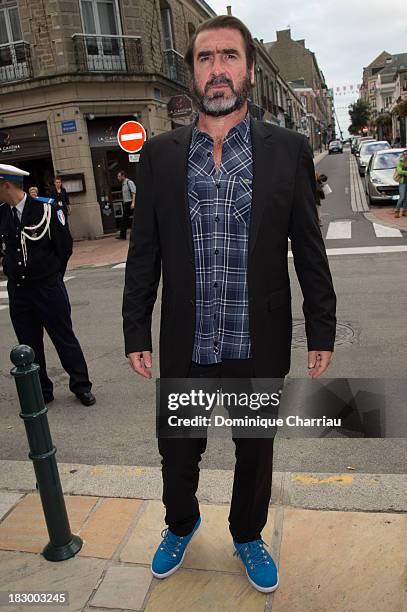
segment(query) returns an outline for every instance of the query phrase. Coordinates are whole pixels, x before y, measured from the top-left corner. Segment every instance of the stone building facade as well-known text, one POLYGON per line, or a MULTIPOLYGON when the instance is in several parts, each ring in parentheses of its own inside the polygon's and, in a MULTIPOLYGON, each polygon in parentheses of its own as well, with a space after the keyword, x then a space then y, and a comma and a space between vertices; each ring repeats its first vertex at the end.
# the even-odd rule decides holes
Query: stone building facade
POLYGON ((190 36, 199 24, 215 14, 203 0, 69 0, 0 0, 0 18, 6 26, 6 40, 0 40, 0 158, 3 163, 14 163, 30 171, 30 184, 38 184, 41 193, 45 193, 55 174, 61 175, 70 195, 73 210, 70 223, 74 238, 92 238, 116 229, 114 204, 120 200, 120 187, 116 179, 117 170, 123 168, 136 179, 138 165, 117 145, 116 132, 122 122, 136 118, 143 124, 149 137, 176 126, 168 116, 167 103, 172 96, 188 92, 189 77, 182 58, 190 36))
MULTIPOLYGON (((204 0, 0 0, 0 162, 14 164, 31 172, 25 188, 37 184, 41 195, 47 195, 54 175, 60 175, 69 194, 72 206, 70 225, 74 238, 93 238, 115 231, 121 208, 121 189, 116 177, 118 169, 124 169, 137 183, 137 156, 130 156, 119 148, 116 136, 118 127, 125 121, 135 119, 142 123, 149 137, 190 122, 191 115, 179 118, 170 117, 167 104, 172 97, 189 92, 189 75, 183 59, 189 40, 199 24, 216 14, 204 0)), ((299 97, 285 80, 279 68, 268 53, 262 41, 256 41, 258 56, 251 112, 253 116, 294 129, 302 129, 301 118, 306 114, 299 97)))
POLYGON ((305 47, 305 40, 292 40, 291 31, 288 29, 276 32, 277 40, 265 44, 266 49, 279 68, 284 79, 292 84, 297 93, 304 99, 307 106, 307 127, 311 144, 314 150, 321 148, 332 138, 334 130, 334 119, 332 115, 332 103, 329 103, 327 98, 331 96, 326 84, 324 75, 318 64, 315 54, 305 47))

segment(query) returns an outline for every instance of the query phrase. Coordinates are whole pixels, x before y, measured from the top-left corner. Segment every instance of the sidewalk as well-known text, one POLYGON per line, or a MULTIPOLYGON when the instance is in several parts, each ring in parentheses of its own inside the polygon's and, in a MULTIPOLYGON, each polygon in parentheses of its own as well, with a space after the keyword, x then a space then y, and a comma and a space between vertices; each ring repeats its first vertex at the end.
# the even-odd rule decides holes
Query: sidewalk
POLYGON ((385 207, 370 207, 369 214, 374 217, 374 221, 378 221, 382 224, 391 227, 396 228, 403 231, 407 231, 407 215, 399 218, 394 218, 395 206, 387 206, 385 207))
MULTIPOLYGON (((280 569, 280 586, 273 595, 264 595, 253 589, 247 581, 241 562, 232 554, 232 544, 228 529, 229 503, 201 503, 202 528, 188 549, 182 568, 166 580, 158 581, 151 576, 149 565, 164 525, 164 511, 155 485, 148 496, 132 497, 132 483, 141 477, 158 483, 159 469, 123 466, 83 466, 59 465, 64 490, 72 491, 65 496, 72 532, 80 534, 85 543, 76 558, 60 563, 49 563, 39 554, 48 540, 38 494, 32 491, 33 476, 29 462, 9 462, 3 468, 0 498, 0 559, 3 569, 0 579, 0 591, 66 591, 70 594, 68 610, 144 610, 158 612, 256 611, 290 612, 384 612, 397 612, 406 608, 405 571, 407 560, 407 516, 401 513, 312 510, 291 506, 288 496, 285 503, 271 506, 263 536, 280 569), (71 494, 73 489, 84 488, 93 491, 82 475, 94 471, 94 480, 101 471, 105 489, 111 490, 118 479, 129 482, 128 492, 119 497, 108 495, 71 494), (4 485, 12 481, 11 473, 17 486, 24 482, 26 491, 9 491, 4 485), (21 463, 21 469, 10 470, 16 463, 21 463)), ((313 489, 313 498, 318 497, 321 487, 331 488, 336 500, 348 497, 355 478, 354 474, 322 476, 303 474, 292 476, 294 487, 313 489)), ((373 474, 364 483, 371 488, 373 497, 381 494, 382 484, 373 474)), ((225 501, 230 498, 230 480, 224 491, 218 486, 217 496, 225 501)), ((273 489, 282 489, 281 476, 277 473, 273 489)), ((223 472, 219 470, 204 470, 201 477, 208 479, 208 472, 223 472)))
POLYGON ((73 253, 68 263, 68 270, 73 270, 82 267, 95 267, 113 265, 126 261, 129 241, 117 240, 114 235, 95 240, 86 240, 74 242, 73 253))

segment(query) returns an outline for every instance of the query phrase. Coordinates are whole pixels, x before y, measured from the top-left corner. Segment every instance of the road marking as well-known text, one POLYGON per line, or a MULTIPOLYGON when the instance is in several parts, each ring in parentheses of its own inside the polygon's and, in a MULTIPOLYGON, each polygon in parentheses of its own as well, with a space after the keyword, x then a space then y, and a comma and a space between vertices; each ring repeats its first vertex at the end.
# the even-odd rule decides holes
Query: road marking
MULTIPOLYGON (((326 249, 327 256, 334 255, 352 255, 371 254, 386 253, 407 252, 407 245, 401 245, 399 246, 379 246, 357 247, 350 247, 326 249)), ((291 251, 288 252, 288 258, 293 256, 291 251)))
POLYGON ((363 182, 360 176, 357 168, 357 164, 355 159, 351 154, 350 159, 350 177, 351 199, 351 207, 354 212, 365 212, 369 211, 369 207, 366 199, 363 182))
POLYGON ((131 133, 127 134, 123 134, 119 137, 122 141, 139 140, 143 138, 143 134, 141 133, 131 133))
POLYGON ((351 239, 351 221, 333 221, 335 222, 330 222, 326 236, 326 239, 351 239))
POLYGON ((8 299, 8 293, 7 291, 3 292, 5 291, 0 291, 0 299, 8 299))
POLYGON ((403 237, 403 236, 400 230, 396 228, 385 226, 377 223, 373 223, 374 230, 376 235, 378 238, 389 237, 403 237))
POLYGON ((66 282, 75 278, 75 276, 68 276, 63 278, 64 282, 66 282))
POLYGON ((3 310, 7 309, 10 307, 7 305, 0 305, 0 311, 3 310))
POLYGON ((112 269, 118 269, 125 268, 126 264, 126 262, 121 262, 123 263, 120 263, 112 267, 112 269))

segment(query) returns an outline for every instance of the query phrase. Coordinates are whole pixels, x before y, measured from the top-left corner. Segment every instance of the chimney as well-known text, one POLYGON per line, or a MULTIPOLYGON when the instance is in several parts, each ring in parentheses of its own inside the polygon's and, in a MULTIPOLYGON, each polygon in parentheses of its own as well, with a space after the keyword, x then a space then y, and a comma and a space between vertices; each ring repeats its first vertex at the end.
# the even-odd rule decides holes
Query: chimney
POLYGON ((227 11, 227 15, 230 15, 231 17, 232 13, 232 9, 231 5, 229 5, 226 7, 227 11))
POLYGON ((291 32, 290 28, 285 30, 278 31, 276 32, 277 36, 277 41, 281 42, 286 41, 290 41, 291 39, 291 32))

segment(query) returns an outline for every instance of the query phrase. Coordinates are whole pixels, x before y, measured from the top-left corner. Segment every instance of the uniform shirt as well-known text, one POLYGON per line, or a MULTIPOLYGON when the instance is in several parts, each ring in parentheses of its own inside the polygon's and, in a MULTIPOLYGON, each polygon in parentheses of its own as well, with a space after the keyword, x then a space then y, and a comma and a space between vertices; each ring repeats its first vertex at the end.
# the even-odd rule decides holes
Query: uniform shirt
POLYGON ((51 216, 49 234, 48 230, 41 239, 34 241, 26 239, 27 255, 26 263, 24 260, 21 241, 21 228, 32 237, 40 236, 45 226, 45 222, 36 229, 31 229, 40 223, 44 215, 44 208, 43 203, 37 201, 26 194, 22 201, 17 206, 17 212, 21 212, 20 226, 17 227, 11 208, 8 204, 1 206, 0 223, 0 244, 3 255, 3 271, 11 283, 18 286, 33 284, 60 274, 64 274, 69 258, 72 253, 72 238, 62 211, 56 205, 51 206, 51 216))
POLYGON ((125 179, 122 184, 122 193, 123 201, 127 203, 132 201, 132 194, 137 192, 136 191, 136 187, 133 181, 129 179, 125 179))
POLYGON ((221 167, 216 171, 213 156, 213 140, 209 135, 200 131, 194 124, 188 160, 188 196, 194 249, 196 288, 196 325, 192 361, 202 364, 220 363, 223 359, 248 359, 251 355, 249 324, 247 278, 248 233, 249 229, 252 194, 252 153, 249 114, 243 121, 230 130, 223 142, 221 167))

